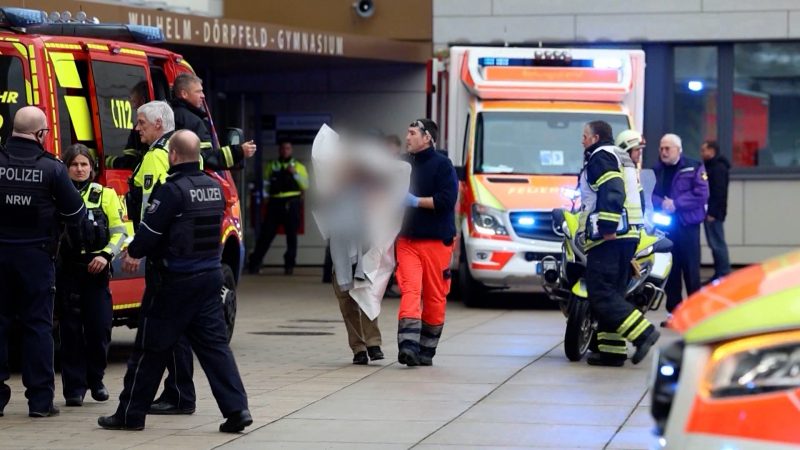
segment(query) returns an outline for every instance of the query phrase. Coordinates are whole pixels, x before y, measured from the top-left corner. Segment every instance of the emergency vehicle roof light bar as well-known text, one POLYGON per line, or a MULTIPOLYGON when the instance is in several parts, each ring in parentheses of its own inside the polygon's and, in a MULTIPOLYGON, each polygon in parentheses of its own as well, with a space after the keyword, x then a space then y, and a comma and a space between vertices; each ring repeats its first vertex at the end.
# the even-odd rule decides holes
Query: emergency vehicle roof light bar
POLYGON ((47 14, 42 11, 30 9, 9 7, 0 8, 0 25, 13 27, 14 28, 25 28, 30 26, 41 25, 47 21, 47 14))
POLYGON ((634 84, 640 81, 633 79, 643 65, 643 57, 635 60, 631 51, 595 49, 548 49, 473 47, 466 49, 460 68, 461 80, 467 89, 479 98, 486 100, 512 99, 521 100, 552 100, 595 101, 613 103, 625 103, 632 92, 634 84))
POLYGON ((20 29, 24 32, 49 35, 84 37, 90 37, 128 42, 134 42, 147 45, 159 44, 164 42, 164 36, 162 30, 156 27, 128 24, 100 24, 96 18, 89 19, 84 11, 79 11, 73 20, 72 14, 66 11, 62 13, 53 12, 49 18, 47 12, 31 9, 7 7, 9 8, 0 8, 0 26, 10 27, 20 29))

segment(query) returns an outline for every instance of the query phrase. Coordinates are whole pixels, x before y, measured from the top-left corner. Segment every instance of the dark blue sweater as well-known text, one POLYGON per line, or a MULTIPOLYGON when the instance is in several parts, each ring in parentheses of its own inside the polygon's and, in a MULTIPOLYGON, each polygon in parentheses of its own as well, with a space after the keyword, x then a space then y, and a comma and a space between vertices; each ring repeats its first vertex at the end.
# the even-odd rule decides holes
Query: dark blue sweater
POLYGON ((417 197, 433 197, 434 209, 420 208, 407 208, 403 229, 399 235, 413 239, 428 239, 441 240, 447 244, 451 243, 456 234, 455 223, 455 207, 458 195, 458 181, 453 165, 447 157, 435 151, 432 146, 418 153, 409 155, 407 160, 412 166, 410 192, 417 197))

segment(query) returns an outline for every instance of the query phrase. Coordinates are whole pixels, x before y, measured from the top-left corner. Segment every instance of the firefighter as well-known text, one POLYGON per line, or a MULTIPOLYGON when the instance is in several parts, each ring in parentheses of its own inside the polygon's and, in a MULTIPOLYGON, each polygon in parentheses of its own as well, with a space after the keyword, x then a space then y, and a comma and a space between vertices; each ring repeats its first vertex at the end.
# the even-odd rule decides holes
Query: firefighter
POLYGON ((280 141, 279 146, 279 159, 268 162, 264 172, 264 178, 268 193, 268 200, 266 214, 254 249, 249 258, 248 271, 252 274, 257 274, 280 225, 283 225, 286 237, 287 247, 284 257, 284 271, 285 275, 291 275, 296 262, 297 246, 297 235, 300 224, 303 195, 304 191, 308 189, 309 183, 308 173, 304 165, 292 156, 293 148, 291 141, 280 141))
POLYGON ((396 244, 397 269, 396 278, 401 294, 398 316, 398 361, 408 366, 431 366, 445 321, 446 296, 449 292, 451 280, 450 264, 455 235, 455 206, 458 195, 458 182, 453 165, 448 158, 435 150, 435 143, 438 136, 438 126, 431 119, 419 119, 410 124, 407 132, 406 143, 409 154, 408 159, 412 166, 410 189, 406 199, 407 216, 396 244))
POLYGON ((613 137, 610 125, 602 121, 592 121, 584 126, 582 141, 587 162, 581 178, 582 223, 587 254, 586 283, 592 311, 598 321, 598 351, 591 353, 587 360, 590 365, 622 366, 627 358, 626 339, 637 348, 631 359, 634 364, 641 362, 660 335, 653 325, 625 299, 626 288, 630 279, 631 264, 638 241, 640 228, 644 225, 642 192, 635 165, 627 153, 613 144, 613 137))
POLYGON ((69 179, 65 166, 42 147, 49 131, 45 115, 38 107, 28 106, 18 110, 13 120, 13 131, 5 148, 0 148, 0 417, 10 398, 11 390, 4 382, 10 378, 8 362, 8 339, 11 322, 17 315, 23 326, 22 379, 31 417, 48 417, 60 413, 54 404, 53 329, 53 316, 55 281, 54 257, 56 253, 58 220, 74 224, 83 220, 86 210, 82 198, 69 179))
POLYGON ((172 350, 183 334, 190 341, 207 376, 213 394, 226 421, 219 428, 221 432, 238 432, 252 424, 245 391, 229 345, 219 295, 223 285, 219 232, 226 203, 221 186, 200 168, 200 139, 192 131, 180 130, 174 134, 169 144, 170 175, 151 201, 140 227, 123 260, 123 269, 137 271, 140 259, 146 256, 155 268, 154 298, 143 310, 133 353, 130 357, 118 408, 113 415, 98 418, 98 423, 102 428, 118 430, 141 430, 165 368, 172 359, 172 350))
POLYGON ((58 269, 56 275, 58 313, 61 342, 61 366, 64 398, 67 406, 82 406, 87 389, 91 391, 91 397, 97 401, 107 401, 110 395, 103 383, 103 379, 111 336, 113 312, 109 285, 111 262, 120 252, 127 236, 120 201, 114 190, 94 182, 96 162, 89 149, 81 144, 73 144, 64 154, 69 177, 82 196, 88 212, 85 220, 75 226, 76 230, 68 234, 60 248, 58 269))

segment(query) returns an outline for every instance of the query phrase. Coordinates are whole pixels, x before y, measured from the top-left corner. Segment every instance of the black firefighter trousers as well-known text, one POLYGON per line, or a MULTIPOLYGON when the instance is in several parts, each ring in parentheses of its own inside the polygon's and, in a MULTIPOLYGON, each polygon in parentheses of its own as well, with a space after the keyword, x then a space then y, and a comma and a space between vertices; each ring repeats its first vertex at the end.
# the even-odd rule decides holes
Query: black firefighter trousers
POLYGON ((599 330, 598 337, 602 352, 604 336, 607 336, 609 347, 614 347, 613 341, 623 338, 637 345, 645 339, 653 329, 649 321, 624 298, 631 275, 631 261, 635 254, 638 239, 620 238, 614 240, 604 242, 590 249, 587 253, 586 281, 589 300, 593 313, 598 321, 599 330))

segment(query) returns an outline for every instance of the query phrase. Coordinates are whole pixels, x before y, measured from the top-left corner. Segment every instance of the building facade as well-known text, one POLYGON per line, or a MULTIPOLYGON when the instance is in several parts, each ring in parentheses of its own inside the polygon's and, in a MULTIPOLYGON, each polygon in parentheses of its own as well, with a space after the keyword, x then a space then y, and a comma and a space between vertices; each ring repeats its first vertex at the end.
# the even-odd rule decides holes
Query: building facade
MULTIPOLYGON (((645 167, 652 166, 657 160, 657 143, 663 133, 674 132, 682 136, 685 154, 699 159, 699 147, 705 139, 716 139, 732 165, 726 233, 733 263, 746 265, 800 246, 800 235, 790 231, 800 216, 794 200, 800 196, 800 89, 800 2, 793 0, 677 0, 668 2, 617 0, 433 0, 433 50, 442 51, 452 44, 616 48, 643 48, 647 58, 644 132, 650 144, 645 151, 645 167)), ((710 253, 704 248, 704 262, 710 262, 710 253)))

